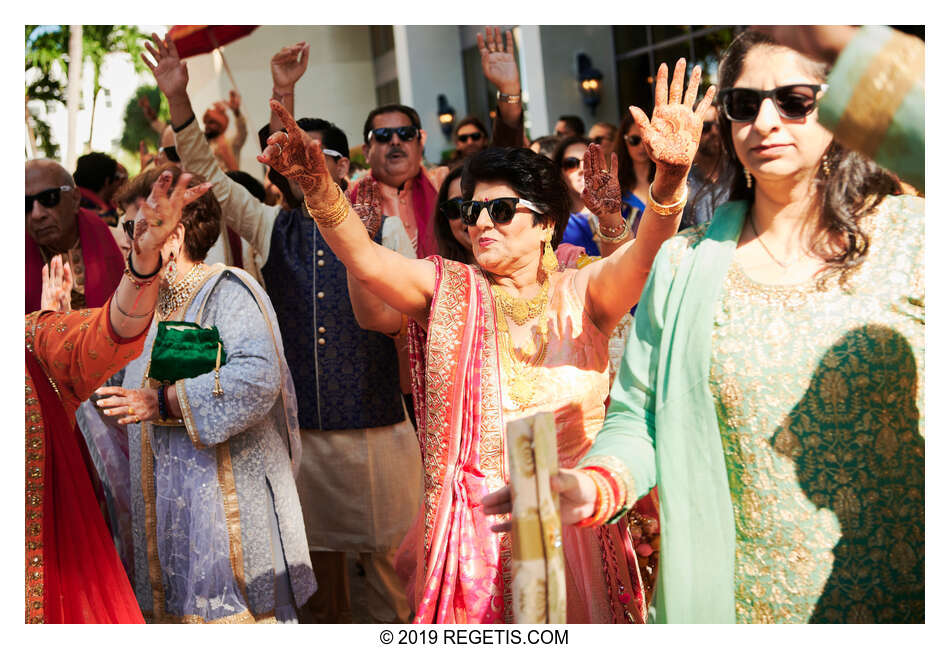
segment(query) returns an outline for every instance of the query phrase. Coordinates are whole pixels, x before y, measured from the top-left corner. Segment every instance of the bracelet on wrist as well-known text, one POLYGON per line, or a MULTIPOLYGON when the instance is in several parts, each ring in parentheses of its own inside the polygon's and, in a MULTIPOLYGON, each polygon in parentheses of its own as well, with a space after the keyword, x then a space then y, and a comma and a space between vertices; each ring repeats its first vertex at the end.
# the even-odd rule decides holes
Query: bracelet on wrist
POLYGON ((143 288, 152 284, 157 277, 163 265, 163 260, 160 252, 159 257, 159 263, 155 271, 147 275, 140 274, 135 269, 132 263, 132 252, 130 251, 126 259, 127 263, 123 273, 127 277, 128 277, 133 285, 137 290, 143 288))
POLYGON ((308 198, 305 196, 305 205, 309 213, 319 226, 331 229, 338 227, 348 216, 351 205, 338 185, 333 185, 336 187, 337 197, 328 205, 325 204, 318 207, 311 205, 308 198))
POLYGON ((158 412, 160 420, 168 420, 168 415, 165 392, 166 388, 164 383, 157 388, 158 402, 158 412))
POLYGON ((651 182, 648 192, 648 207, 655 213, 660 216, 670 216, 678 213, 684 209, 688 196, 688 187, 684 189, 683 194, 680 199, 674 203, 668 204, 662 204, 657 202, 653 195, 652 188, 654 183, 651 182))
POLYGON ((609 226, 602 226, 598 220, 597 232, 597 236, 601 241, 609 243, 615 243, 623 240, 627 237, 630 230, 630 219, 623 219, 622 224, 614 227, 619 228, 619 233, 615 234, 611 234, 612 230, 609 226))
POLYGON ((521 93, 511 95, 503 93, 499 91, 495 94, 497 99, 500 103, 513 104, 517 104, 521 102, 521 93))

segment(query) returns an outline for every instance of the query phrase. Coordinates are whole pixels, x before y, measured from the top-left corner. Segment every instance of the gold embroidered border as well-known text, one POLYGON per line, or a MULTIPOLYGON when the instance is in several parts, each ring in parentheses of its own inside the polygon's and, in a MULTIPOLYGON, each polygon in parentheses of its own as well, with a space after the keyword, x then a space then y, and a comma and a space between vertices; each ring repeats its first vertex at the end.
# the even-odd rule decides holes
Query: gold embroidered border
POLYGON ((201 440, 198 434, 197 426, 194 420, 188 399, 185 384, 185 379, 179 379, 175 384, 180 410, 181 408, 182 416, 187 433, 195 448, 200 449, 206 449, 207 447, 201 440))
POLYGON ((916 38, 896 31, 892 37, 868 64, 863 75, 855 86, 850 99, 841 116, 835 131, 836 140, 873 158, 883 141, 895 114, 904 101, 906 96, 918 82, 922 82, 924 75, 924 47, 916 38))
POLYGON ((215 447, 217 461, 218 479, 223 498, 223 504, 229 539, 230 560, 234 576, 246 606, 250 609, 250 602, 247 594, 243 550, 239 504, 237 495, 229 444, 225 442, 215 447))
POLYGON ((155 487, 153 454, 150 440, 152 431, 152 426, 150 422, 143 422, 141 426, 141 483, 144 504, 147 544, 147 561, 153 601, 153 616, 155 620, 161 621, 166 617, 165 610, 165 598, 160 561, 158 556, 157 539, 156 498, 155 487))
POLYGON ((209 621, 202 617, 197 615, 174 616, 166 615, 160 620, 156 619, 151 616, 146 616, 146 620, 150 623, 204 624, 277 624, 278 621, 273 610, 258 616, 256 616, 247 609, 238 613, 209 621))
MULTIPOLYGON (((597 455, 587 458, 574 468, 578 469, 595 466, 609 471, 614 479, 625 488, 624 500, 620 509, 630 509, 636 501, 636 493, 634 481, 624 463, 614 456, 602 455, 597 455)), ((611 513, 611 517, 617 513, 617 511, 611 513)))
POLYGON ((45 467, 44 428, 39 402, 32 384, 31 376, 26 371, 25 380, 25 476, 25 622, 33 624, 45 623, 44 599, 45 595, 45 576, 43 538, 43 509, 44 493, 43 472, 45 467))

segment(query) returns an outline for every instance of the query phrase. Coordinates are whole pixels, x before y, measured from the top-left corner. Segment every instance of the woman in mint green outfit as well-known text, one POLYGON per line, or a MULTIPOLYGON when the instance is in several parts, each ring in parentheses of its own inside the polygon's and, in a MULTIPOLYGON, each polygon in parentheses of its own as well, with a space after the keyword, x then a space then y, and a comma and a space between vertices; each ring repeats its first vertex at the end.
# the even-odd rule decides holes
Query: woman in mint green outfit
MULTIPOLYGON (((713 221, 675 236, 660 250, 643 293, 625 357, 614 385, 606 423, 583 464, 621 460, 637 497, 658 485, 664 551, 655 601, 657 622, 923 622, 924 612, 924 503, 923 366, 924 357, 923 198, 900 196, 898 179, 859 154, 844 149, 818 121, 816 102, 828 100, 860 75, 833 72, 756 32, 738 36, 720 63, 720 118, 727 159, 736 172, 730 202, 718 209, 713 221)), ((593 488, 581 481, 576 488, 593 510, 593 488)), ((911 139, 902 146, 923 152, 923 142, 911 139)), ((897 127, 887 134, 915 132, 897 127)))

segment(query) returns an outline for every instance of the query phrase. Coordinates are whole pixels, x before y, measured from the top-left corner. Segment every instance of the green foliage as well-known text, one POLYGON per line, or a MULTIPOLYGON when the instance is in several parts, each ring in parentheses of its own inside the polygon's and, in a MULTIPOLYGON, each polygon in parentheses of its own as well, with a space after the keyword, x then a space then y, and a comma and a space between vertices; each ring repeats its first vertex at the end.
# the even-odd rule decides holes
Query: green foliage
POLYGON ((167 123, 169 119, 168 109, 163 101, 163 97, 156 84, 138 87, 126 106, 124 116, 124 127, 120 145, 122 149, 137 154, 140 141, 145 141, 151 151, 157 150, 160 136, 152 129, 138 102, 138 98, 144 95, 148 98, 150 104, 157 109, 159 118, 167 123))
POLYGON ((50 127, 48 123, 37 116, 31 113, 33 129, 38 148, 42 151, 43 157, 56 160, 59 156, 60 147, 56 142, 52 140, 50 127))

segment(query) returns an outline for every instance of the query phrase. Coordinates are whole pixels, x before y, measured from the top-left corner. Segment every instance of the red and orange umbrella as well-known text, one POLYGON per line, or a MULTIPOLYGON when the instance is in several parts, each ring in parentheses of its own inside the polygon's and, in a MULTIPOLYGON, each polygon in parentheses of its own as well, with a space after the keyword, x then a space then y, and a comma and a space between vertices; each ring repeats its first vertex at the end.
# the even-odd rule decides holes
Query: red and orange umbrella
POLYGON ((222 51, 220 47, 249 34, 256 29, 257 25, 175 25, 170 28, 168 35, 175 44, 179 55, 181 59, 217 50, 221 56, 224 66, 233 86, 237 88, 235 81, 222 51))

